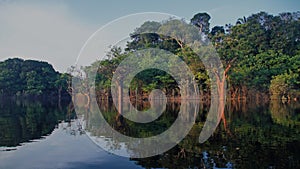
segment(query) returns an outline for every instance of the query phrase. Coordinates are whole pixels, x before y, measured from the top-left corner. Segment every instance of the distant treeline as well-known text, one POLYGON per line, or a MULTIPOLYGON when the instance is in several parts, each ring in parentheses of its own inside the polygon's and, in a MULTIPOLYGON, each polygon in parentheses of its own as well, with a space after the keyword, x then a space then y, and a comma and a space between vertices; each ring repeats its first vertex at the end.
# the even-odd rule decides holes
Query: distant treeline
POLYGON ((67 90, 69 75, 67 74, 62 74, 54 70, 54 68, 49 63, 45 62, 30 60, 25 60, 17 58, 8 59, 0 63, 0 95, 3 96, 56 96, 60 98, 65 97, 69 97, 67 90))

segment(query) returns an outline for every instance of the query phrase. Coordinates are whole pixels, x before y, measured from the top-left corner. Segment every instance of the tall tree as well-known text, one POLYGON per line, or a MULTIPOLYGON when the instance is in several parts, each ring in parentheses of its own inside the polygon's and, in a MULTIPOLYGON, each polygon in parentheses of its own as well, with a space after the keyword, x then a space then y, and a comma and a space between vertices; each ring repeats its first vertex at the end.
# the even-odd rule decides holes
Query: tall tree
POLYGON ((210 24, 209 21, 211 18, 209 14, 205 13, 199 13, 195 15, 194 15, 192 19, 191 18, 191 23, 199 28, 199 30, 201 33, 208 34, 209 32, 209 28, 210 24))

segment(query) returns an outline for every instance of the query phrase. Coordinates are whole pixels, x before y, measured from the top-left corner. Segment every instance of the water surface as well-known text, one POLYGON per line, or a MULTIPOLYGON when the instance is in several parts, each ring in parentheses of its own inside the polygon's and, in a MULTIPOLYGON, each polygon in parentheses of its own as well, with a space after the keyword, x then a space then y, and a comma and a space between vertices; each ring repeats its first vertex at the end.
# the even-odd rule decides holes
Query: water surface
MULTIPOLYGON (((49 102, 49 100, 1 100, 0 107, 0 169, 15 168, 300 168, 300 162, 300 109, 300 102, 283 103, 279 101, 263 102, 231 102, 226 105, 224 117, 214 133, 203 145, 198 142, 200 133, 206 118, 210 105, 200 104, 196 122, 189 134, 175 147, 164 153, 153 157, 138 159, 127 158, 114 155, 103 150, 90 139, 88 135, 99 140, 110 147, 112 151, 134 152, 133 147, 121 140, 113 140, 100 129, 98 115, 93 112, 93 108, 87 109, 85 114, 75 115, 72 104, 66 103, 49 102)), ((165 110, 158 119, 148 124, 135 123, 120 116, 113 105, 104 102, 99 105, 106 120, 114 129, 123 134, 134 137, 148 137, 161 133, 171 125, 177 117, 181 103, 168 103, 165 110)), ((145 102, 136 105, 141 110, 149 108, 149 103, 145 102)))

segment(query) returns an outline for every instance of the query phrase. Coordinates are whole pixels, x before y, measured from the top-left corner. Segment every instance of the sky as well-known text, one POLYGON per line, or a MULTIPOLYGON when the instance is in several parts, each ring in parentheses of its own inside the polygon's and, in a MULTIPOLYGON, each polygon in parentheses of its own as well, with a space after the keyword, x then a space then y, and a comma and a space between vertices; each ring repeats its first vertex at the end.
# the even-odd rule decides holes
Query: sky
MULTIPOLYGON (((211 17, 211 27, 217 25, 224 25, 228 23, 234 24, 238 18, 262 11, 275 15, 282 12, 290 12, 299 11, 300 1, 296 0, 253 0, 249 1, 233 0, 208 0, 204 1, 200 0, 148 0, 91 0, 87 1, 81 0, 54 0, 48 1, 26 0, 0 0, 0 62, 8 58, 17 57, 25 59, 32 59, 46 61, 53 65, 56 70, 62 72, 66 72, 68 68, 76 63, 84 46, 88 44, 87 41, 95 32, 112 21, 130 14, 149 12, 155 12, 166 13, 190 20, 194 14, 201 12, 207 12, 211 17)), ((104 32, 100 31, 104 37, 98 36, 102 41, 106 40, 105 47, 108 48, 108 44, 116 42, 110 41, 111 37, 118 33, 125 35, 129 35, 134 28, 138 27, 140 22, 131 21, 130 23, 119 25, 118 29, 108 29, 104 32)), ((155 16, 149 15, 148 19, 155 16)), ((90 64, 87 60, 84 64, 90 64)), ((86 58, 80 58, 82 61, 86 58)))

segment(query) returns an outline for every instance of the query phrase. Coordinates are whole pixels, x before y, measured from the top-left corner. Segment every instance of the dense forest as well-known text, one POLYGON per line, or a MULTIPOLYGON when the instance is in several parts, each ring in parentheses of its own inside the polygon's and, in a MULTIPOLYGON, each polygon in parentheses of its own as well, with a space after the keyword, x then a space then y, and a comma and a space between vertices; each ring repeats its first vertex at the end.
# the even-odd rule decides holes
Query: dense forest
MULTIPOLYGON (((187 64, 194 75, 199 89, 201 98, 209 99, 211 88, 211 80, 208 75, 208 71, 197 54, 193 51, 188 43, 196 44, 200 42, 200 48, 207 41, 211 42, 222 61, 224 71, 222 75, 218 74, 219 78, 219 85, 224 85, 224 81, 227 81, 226 93, 229 98, 239 99, 252 98, 270 98, 270 97, 288 100, 298 100, 300 95, 300 12, 284 13, 274 16, 264 12, 260 12, 247 17, 238 18, 236 24, 227 24, 223 26, 215 26, 210 29, 210 23, 211 17, 206 13, 197 13, 187 24, 197 29, 197 32, 189 30, 184 30, 181 32, 176 32, 182 25, 182 21, 174 19, 166 20, 162 22, 148 21, 137 28, 130 34, 131 40, 127 42, 125 49, 115 46, 108 52, 105 60, 95 61, 92 65, 81 68, 87 76, 91 72, 97 71, 97 75, 95 80, 97 96, 101 99, 108 99, 112 97, 110 90, 113 75, 120 63, 128 56, 132 53, 142 49, 153 48, 165 50, 174 54, 180 58, 187 64), (198 35, 202 38, 193 38, 198 35), (190 42, 183 41, 187 38, 190 42), (160 32, 158 33, 146 33, 148 32, 160 32), (165 36, 165 34, 171 35, 173 36, 165 36)), ((9 59, 0 63, 0 95, 40 95, 45 94, 55 96, 67 95, 67 91, 70 86, 70 74, 75 70, 70 68, 71 72, 63 74, 55 71, 52 66, 45 62, 17 59, 9 59)), ((132 97, 139 96, 146 96, 154 89, 160 89, 164 91, 168 97, 180 97, 180 90, 177 83, 171 75, 161 70, 155 69, 148 69, 137 74, 131 82, 129 94, 132 97)), ((82 76, 82 82, 86 89, 92 89, 88 86, 91 81, 82 76)), ((82 90, 81 93, 86 95, 90 92, 82 90)), ((206 52, 209 56, 209 51, 198 48, 206 52)), ((139 64, 152 64, 150 62, 139 64)))
POLYGON ((17 58, 12 59, 8 59, 0 63, 0 95, 3 96, 52 96, 56 96, 60 99, 63 98, 68 97, 67 89, 70 76, 67 74, 62 74, 54 70, 54 68, 49 63, 45 62, 30 60, 25 60, 17 58))
MULTIPOLYGON (((235 24, 227 24, 223 26, 216 26, 210 29, 210 21, 211 17, 206 13, 197 13, 187 24, 197 28, 197 34, 201 36, 201 39, 192 38, 195 36, 192 31, 188 30, 184 32, 174 32, 182 27, 182 21, 172 19, 161 22, 148 21, 137 28, 130 34, 131 39, 127 44, 125 50, 115 45, 107 54, 107 59, 94 62, 91 66, 84 67, 83 69, 87 75, 93 71, 97 70, 96 85, 97 97, 103 99, 111 97, 110 88, 113 75, 119 64, 128 56, 132 53, 142 49, 153 48, 162 49, 170 52, 181 58, 189 67, 195 76, 202 98, 209 98, 210 92, 210 80, 207 71, 199 58, 187 43, 181 37, 189 40, 194 44, 198 42, 204 43, 205 39, 211 41, 223 64, 224 69, 222 81, 226 78, 227 84, 226 90, 229 98, 240 99, 252 98, 261 99, 268 99, 271 97, 278 99, 292 100, 298 100, 300 95, 300 12, 288 13, 284 13, 274 16, 264 12, 260 12, 247 17, 239 18, 235 24), (173 35, 172 37, 165 36, 164 34, 173 35), (159 32, 162 34, 156 33, 146 33, 149 32, 159 32)), ((155 69, 148 69, 137 74, 131 82, 129 95, 132 97, 139 95, 147 95, 152 89, 161 89, 166 93, 168 97, 176 96, 180 96, 178 85, 172 77, 167 73, 163 71, 155 69)))

